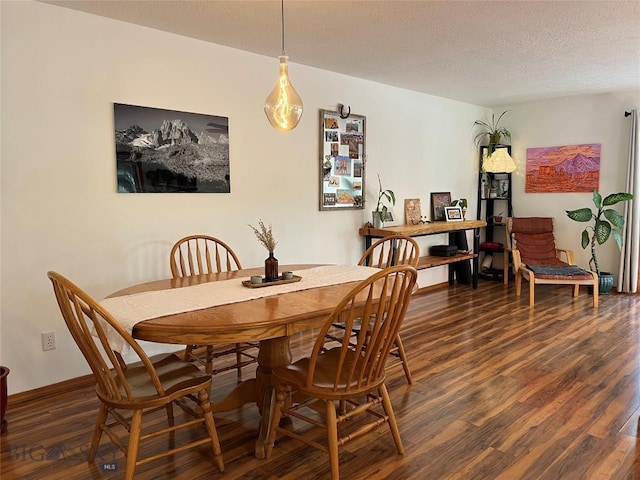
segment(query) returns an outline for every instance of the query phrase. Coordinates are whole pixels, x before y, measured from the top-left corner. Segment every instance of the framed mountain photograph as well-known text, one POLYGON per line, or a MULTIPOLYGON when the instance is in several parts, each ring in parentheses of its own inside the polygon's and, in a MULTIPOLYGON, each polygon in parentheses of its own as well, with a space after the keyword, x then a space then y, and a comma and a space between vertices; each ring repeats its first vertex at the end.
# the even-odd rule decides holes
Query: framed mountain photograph
POLYGON ((114 113, 117 179, 117 191, 121 193, 230 193, 229 127, 227 117, 175 111, 156 108, 114 103, 114 113))

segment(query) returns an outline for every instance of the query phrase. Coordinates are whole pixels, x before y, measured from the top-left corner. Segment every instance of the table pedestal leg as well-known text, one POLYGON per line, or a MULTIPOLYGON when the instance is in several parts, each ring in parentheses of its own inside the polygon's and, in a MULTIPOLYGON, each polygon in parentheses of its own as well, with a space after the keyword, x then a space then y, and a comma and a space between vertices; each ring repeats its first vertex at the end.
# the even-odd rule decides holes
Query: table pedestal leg
POLYGON ((256 372, 256 385, 258 400, 258 405, 261 415, 258 438, 256 442, 255 451, 256 458, 265 458, 266 443, 268 438, 270 421, 272 417, 276 403, 275 386, 272 377, 272 371, 274 367, 290 365, 292 360, 289 337, 281 337, 261 341, 258 357, 258 366, 256 372))

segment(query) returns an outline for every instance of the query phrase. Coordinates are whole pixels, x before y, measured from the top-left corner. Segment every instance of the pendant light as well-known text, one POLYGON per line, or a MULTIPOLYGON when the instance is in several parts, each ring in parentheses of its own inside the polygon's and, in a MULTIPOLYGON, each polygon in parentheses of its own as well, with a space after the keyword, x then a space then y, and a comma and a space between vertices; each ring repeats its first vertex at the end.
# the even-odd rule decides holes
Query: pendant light
POLYGON ((276 129, 282 131, 289 131, 294 129, 297 125, 303 113, 303 103, 300 97, 289 80, 287 63, 288 57, 285 52, 284 15, 284 0, 281 0, 282 49, 282 54, 278 57, 280 61, 279 74, 276 84, 266 99, 264 109, 266 115, 271 125, 276 129))

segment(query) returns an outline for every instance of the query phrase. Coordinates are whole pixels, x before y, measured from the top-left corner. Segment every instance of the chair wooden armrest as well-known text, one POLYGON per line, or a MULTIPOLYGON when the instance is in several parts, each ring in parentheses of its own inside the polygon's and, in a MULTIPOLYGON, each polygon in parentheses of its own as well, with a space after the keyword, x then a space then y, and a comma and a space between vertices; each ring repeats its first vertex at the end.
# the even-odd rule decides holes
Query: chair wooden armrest
POLYGON ((513 257, 514 270, 517 271, 520 267, 522 263, 521 258, 520 252, 516 249, 510 249, 510 250, 513 257))
POLYGON ((562 260, 562 258, 561 254, 565 254, 565 262, 571 265, 575 265, 575 258, 573 250, 571 249, 556 248, 556 253, 558 257, 558 258, 562 260))
POLYGON ((503 251, 503 283, 506 287, 508 284, 509 277, 510 257, 513 249, 509 247, 505 247, 503 251))

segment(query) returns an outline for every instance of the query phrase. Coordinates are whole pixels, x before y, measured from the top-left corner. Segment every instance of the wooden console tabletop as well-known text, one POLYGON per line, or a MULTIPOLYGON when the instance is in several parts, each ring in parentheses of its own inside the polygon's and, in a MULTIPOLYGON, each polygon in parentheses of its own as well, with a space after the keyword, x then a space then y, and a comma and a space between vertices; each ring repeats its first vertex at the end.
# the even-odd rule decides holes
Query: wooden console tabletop
MULTIPOLYGON (((473 250, 469 252, 462 252, 450 257, 444 257, 428 255, 420 257, 418 269, 429 268, 439 266, 448 265, 467 260, 472 260, 472 287, 477 289, 478 271, 479 229, 487 226, 485 220, 467 220, 459 222, 436 222, 414 225, 401 225, 382 228, 373 228, 363 227, 359 228, 359 234, 365 237, 365 250, 372 245, 372 238, 381 238, 394 235, 402 235, 413 237, 449 233, 449 244, 455 244, 452 234, 459 231, 474 230, 473 241, 473 250)), ((449 285, 454 283, 454 271, 449 267, 449 285)))

